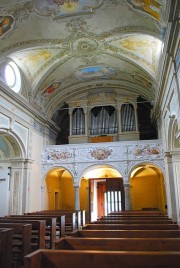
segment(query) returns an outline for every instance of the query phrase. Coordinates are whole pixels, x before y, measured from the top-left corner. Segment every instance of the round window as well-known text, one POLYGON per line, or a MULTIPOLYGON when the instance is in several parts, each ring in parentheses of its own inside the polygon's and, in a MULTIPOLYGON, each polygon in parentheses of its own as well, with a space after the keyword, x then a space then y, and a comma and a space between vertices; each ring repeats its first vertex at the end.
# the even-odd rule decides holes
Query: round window
POLYGON ((5 67, 5 72, 4 72, 6 84, 15 92, 18 93, 20 91, 21 85, 21 77, 20 72, 16 64, 12 61, 11 61, 7 63, 5 67))

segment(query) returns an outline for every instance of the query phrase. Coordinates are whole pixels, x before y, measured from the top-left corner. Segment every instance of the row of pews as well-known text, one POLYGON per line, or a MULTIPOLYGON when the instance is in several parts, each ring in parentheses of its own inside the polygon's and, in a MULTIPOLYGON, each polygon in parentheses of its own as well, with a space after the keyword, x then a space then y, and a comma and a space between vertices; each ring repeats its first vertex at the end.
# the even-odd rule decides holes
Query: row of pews
POLYGON ((85 226, 85 211, 61 210, 43 210, 45 211, 40 211, 29 213, 22 215, 9 215, 4 217, 0 217, 0 267, 5 268, 19 268, 24 267, 24 257, 30 253, 40 249, 54 249, 56 240, 66 236, 76 231, 81 229, 84 224, 85 226))
POLYGON ((88 268, 92 267, 101 268, 115 268, 119 267, 128 268, 180 268, 180 233, 179 226, 165 215, 159 211, 122 211, 112 213, 97 220, 83 226, 78 230, 63 238, 55 238, 55 249, 38 250, 26 256, 25 257, 25 268, 68 268, 84 267, 88 268))

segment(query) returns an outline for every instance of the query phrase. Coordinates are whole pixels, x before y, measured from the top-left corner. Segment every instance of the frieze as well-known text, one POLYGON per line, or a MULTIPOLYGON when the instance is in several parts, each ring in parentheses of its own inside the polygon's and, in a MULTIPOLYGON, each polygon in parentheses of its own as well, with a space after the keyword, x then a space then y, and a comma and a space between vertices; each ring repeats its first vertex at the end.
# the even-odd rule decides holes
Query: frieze
POLYGON ((76 177, 80 179, 83 174, 87 169, 99 164, 112 166, 120 172, 126 182, 127 181, 133 169, 140 165, 149 163, 158 166, 164 172, 164 168, 163 148, 161 140, 157 140, 151 143, 148 141, 136 141, 136 143, 128 141, 111 143, 111 147, 108 143, 99 143, 93 144, 67 145, 66 147, 58 145, 46 146, 42 153, 42 175, 46 173, 50 169, 58 166, 67 169, 71 173, 73 177, 76 177))
POLYGON ((74 146, 74 149, 71 144, 68 148, 64 149, 64 147, 58 146, 54 148, 47 148, 43 151, 42 158, 42 162, 62 161, 64 160, 72 162, 86 162, 90 160, 93 162, 97 160, 108 160, 112 161, 133 160, 133 161, 150 160, 154 161, 163 158, 163 149, 161 143, 147 143, 143 144, 143 141, 140 145, 139 143, 135 144, 126 144, 126 142, 118 143, 114 142, 110 147, 109 144, 103 144, 103 147, 100 143, 99 146, 92 144, 87 145, 89 146, 74 146))

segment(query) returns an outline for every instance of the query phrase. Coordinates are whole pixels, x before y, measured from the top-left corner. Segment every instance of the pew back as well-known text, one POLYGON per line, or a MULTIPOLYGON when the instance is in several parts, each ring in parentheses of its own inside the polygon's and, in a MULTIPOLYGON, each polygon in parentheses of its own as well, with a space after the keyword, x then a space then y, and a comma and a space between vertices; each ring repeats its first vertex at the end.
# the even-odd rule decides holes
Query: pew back
POLYGON ((180 230, 89 230, 83 229, 85 230, 79 230, 73 233, 72 235, 76 237, 86 237, 113 238, 149 238, 147 237, 156 238, 169 238, 180 238, 180 230))
POLYGON ((5 218, 7 217, 3 218, 0 218, 0 224, 3 223, 20 224, 30 224, 32 227, 30 239, 31 241, 31 250, 44 249, 45 249, 45 237, 46 221, 44 220, 35 220, 37 219, 32 220, 28 219, 27 220, 23 219, 5 218))
POLYGON ((69 237, 65 238, 62 238, 56 241, 55 244, 55 249, 72 250, 89 250, 122 251, 177 251, 175 250, 180 251, 180 238, 76 238, 69 237))
POLYGON ((179 229, 177 224, 88 224, 84 226, 82 229, 100 230, 104 229, 117 230, 177 230, 179 229))
POLYGON ((135 268, 161 268, 159 267, 168 268, 179 268, 180 258, 180 252, 168 251, 169 252, 162 251, 158 252, 154 251, 95 251, 84 251, 78 250, 74 251, 70 250, 40 250, 25 256, 25 268, 53 268, 67 268, 83 267, 90 268, 94 267, 99 268, 115 268, 119 267, 128 268, 132 267, 135 268))
POLYGON ((13 246, 12 261, 14 264, 14 265, 18 263, 21 265, 24 261, 24 256, 31 252, 31 235, 32 225, 30 224, 22 223, 18 223, 12 222, 14 223, 0 223, 0 228, 11 228, 13 231, 13 238, 12 242, 13 246))
POLYGON ((12 268, 12 253, 13 233, 13 229, 4 228, 0 228, 0 267, 12 268))

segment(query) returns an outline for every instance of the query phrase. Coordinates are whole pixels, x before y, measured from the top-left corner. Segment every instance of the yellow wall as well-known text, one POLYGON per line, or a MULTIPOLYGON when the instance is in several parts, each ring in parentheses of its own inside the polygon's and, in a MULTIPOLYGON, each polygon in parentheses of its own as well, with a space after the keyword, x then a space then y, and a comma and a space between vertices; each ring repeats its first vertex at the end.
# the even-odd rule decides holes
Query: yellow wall
POLYGON ((162 211, 166 210, 165 209, 165 195, 163 183, 163 177, 161 173, 151 168, 142 168, 141 170, 136 173, 135 174, 131 179, 131 208, 134 210, 140 210, 143 208, 157 208, 162 211))
POLYGON ((62 202, 61 209, 74 209, 74 190, 72 178, 70 174, 67 173, 69 172, 65 172, 62 177, 61 180, 61 190, 62 202))
POLYGON ((80 208, 81 210, 85 210, 86 212, 86 219, 88 219, 89 211, 89 181, 85 179, 83 179, 81 180, 80 191, 80 208))
POLYGON ((48 209, 74 209, 74 189, 72 181, 72 176, 67 171, 61 170, 56 169, 48 173, 47 177, 46 178, 46 183, 48 195, 48 209))
POLYGON ((60 199, 60 187, 59 176, 57 172, 56 171, 52 171, 54 172, 49 173, 46 179, 47 188, 48 194, 48 209, 55 209, 55 192, 58 193, 60 199))

